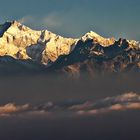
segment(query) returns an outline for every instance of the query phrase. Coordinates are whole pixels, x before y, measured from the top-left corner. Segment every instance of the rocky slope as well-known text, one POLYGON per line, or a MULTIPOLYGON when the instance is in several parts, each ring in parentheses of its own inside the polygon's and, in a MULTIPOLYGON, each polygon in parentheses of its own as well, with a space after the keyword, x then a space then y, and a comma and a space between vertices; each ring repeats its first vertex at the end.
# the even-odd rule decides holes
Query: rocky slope
POLYGON ((23 71, 27 70, 32 71, 44 71, 46 72, 51 71, 64 72, 70 74, 75 74, 80 75, 81 71, 85 71, 93 75, 96 73, 114 72, 133 71, 140 71, 140 42, 132 40, 120 39, 118 41, 113 38, 105 38, 91 31, 87 33, 82 37, 77 39, 67 38, 62 37, 46 30, 38 31, 33 30, 23 25, 16 21, 12 22, 7 22, 0 26, 0 71, 23 71))

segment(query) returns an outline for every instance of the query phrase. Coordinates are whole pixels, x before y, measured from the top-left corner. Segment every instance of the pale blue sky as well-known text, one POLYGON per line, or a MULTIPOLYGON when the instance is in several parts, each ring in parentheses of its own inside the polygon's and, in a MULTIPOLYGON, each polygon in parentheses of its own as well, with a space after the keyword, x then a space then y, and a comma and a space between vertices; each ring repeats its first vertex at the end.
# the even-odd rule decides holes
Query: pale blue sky
POLYGON ((0 22, 2 23, 7 20, 18 20, 31 27, 35 29, 42 29, 46 28, 49 30, 64 36, 73 37, 77 37, 81 36, 87 32, 92 30, 104 36, 108 37, 115 36, 116 38, 121 37, 125 37, 129 39, 133 39, 140 40, 140 0, 8 0, 0 0, 0 22))

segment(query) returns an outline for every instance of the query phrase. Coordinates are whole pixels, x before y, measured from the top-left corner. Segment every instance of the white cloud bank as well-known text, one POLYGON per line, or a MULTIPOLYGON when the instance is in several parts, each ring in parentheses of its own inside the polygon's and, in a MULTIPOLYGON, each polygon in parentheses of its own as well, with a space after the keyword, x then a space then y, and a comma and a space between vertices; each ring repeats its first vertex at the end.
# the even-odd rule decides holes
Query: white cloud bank
POLYGON ((9 103, 5 105, 1 105, 0 108, 0 117, 11 116, 26 116, 28 115, 35 116, 39 115, 44 116, 50 116, 50 113, 52 117, 62 116, 65 114, 65 116, 71 116, 92 115, 96 115, 104 113, 113 112, 111 111, 117 112, 115 111, 130 110, 140 110, 140 95, 132 92, 129 93, 127 93, 120 95, 112 97, 108 97, 97 101, 87 101, 84 103, 74 103, 70 104, 66 102, 56 104, 51 102, 48 102, 44 104, 38 105, 31 105, 27 104, 21 105, 17 105, 13 103, 9 103))

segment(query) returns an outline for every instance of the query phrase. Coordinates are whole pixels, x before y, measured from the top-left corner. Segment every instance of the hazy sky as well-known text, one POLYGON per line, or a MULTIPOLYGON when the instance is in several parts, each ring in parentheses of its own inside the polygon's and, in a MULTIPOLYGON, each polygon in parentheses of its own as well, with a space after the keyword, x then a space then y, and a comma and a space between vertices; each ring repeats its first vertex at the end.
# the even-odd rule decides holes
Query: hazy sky
POLYGON ((0 22, 2 23, 6 20, 19 20, 25 24, 35 29, 42 29, 46 28, 49 30, 64 36, 77 37, 81 36, 87 32, 92 30, 104 36, 110 37, 111 36, 115 36, 116 38, 121 37, 125 37, 129 39, 133 39, 140 40, 140 15, 139 17, 140 9, 140 0, 9 0, 9 4, 7 0, 0 0, 0 22))

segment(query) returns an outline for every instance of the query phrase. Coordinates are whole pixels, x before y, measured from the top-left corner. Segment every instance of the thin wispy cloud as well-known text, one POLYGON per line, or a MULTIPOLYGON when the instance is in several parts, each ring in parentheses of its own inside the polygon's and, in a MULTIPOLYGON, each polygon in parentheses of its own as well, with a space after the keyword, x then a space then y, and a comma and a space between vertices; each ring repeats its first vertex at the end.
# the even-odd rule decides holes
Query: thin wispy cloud
POLYGON ((59 14, 54 12, 55 13, 51 13, 47 16, 41 19, 43 20, 41 22, 45 25, 51 27, 58 28, 63 26, 63 21, 60 20, 60 15, 59 14))
POLYGON ((25 16, 19 19, 18 18, 18 22, 22 23, 20 24, 33 23, 35 21, 34 17, 29 15, 27 16, 25 16))
POLYGON ((38 17, 29 15, 23 17, 17 20, 20 22, 20 23, 31 26, 35 26, 39 28, 44 28, 42 27, 47 28, 53 28, 51 29, 55 28, 53 29, 59 28, 63 26, 63 22, 60 17, 59 13, 53 12, 51 13, 50 13, 47 15, 42 17, 38 17))

